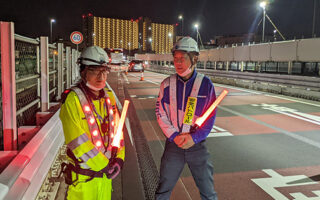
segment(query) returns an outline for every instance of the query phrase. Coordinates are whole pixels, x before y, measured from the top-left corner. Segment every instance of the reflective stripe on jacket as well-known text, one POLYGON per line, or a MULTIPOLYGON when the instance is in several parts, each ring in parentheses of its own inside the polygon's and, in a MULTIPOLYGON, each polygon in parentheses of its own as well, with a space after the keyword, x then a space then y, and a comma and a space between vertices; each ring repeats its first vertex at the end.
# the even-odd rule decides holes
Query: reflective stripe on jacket
MULTIPOLYGON (((167 138, 171 141, 180 133, 182 132, 182 122, 188 98, 191 94, 192 88, 198 73, 197 74, 196 69, 193 74, 189 80, 184 81, 176 74, 172 75, 164 80, 161 84, 158 99, 156 105, 156 113, 158 122, 162 130, 167 138), (175 102, 170 102, 170 88, 171 84, 170 81, 174 80, 172 76, 176 76, 176 105, 177 110, 176 113, 172 113, 170 107, 172 103, 174 104, 175 102), (174 125, 179 122, 178 126, 174 125)), ((208 77, 204 76, 200 87, 198 92, 197 99, 197 104, 195 112, 195 118, 201 116, 209 107, 215 100, 216 98, 214 87, 211 81, 208 77)), ((214 124, 215 118, 215 111, 204 124, 199 128, 196 131, 192 136, 195 143, 198 143, 202 141, 207 137, 211 130, 214 124)))

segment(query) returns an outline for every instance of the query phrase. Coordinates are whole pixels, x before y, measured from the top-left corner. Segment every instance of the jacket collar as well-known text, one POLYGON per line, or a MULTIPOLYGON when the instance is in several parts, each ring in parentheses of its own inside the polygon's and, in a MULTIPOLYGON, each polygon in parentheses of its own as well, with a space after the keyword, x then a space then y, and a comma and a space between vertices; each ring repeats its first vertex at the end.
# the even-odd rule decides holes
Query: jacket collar
POLYGON ((196 76, 197 76, 197 72, 195 68, 193 72, 191 73, 193 73, 192 76, 187 80, 185 81, 181 78, 183 77, 180 77, 177 73, 178 80, 179 80, 183 82, 187 82, 195 80, 196 76))

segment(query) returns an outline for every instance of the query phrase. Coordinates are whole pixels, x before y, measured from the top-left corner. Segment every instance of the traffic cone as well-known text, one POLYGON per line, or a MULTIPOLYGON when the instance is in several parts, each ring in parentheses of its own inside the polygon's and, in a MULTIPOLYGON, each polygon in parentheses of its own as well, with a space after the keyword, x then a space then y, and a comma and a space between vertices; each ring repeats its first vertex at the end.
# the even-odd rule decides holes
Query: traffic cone
POLYGON ((143 81, 144 79, 144 75, 142 71, 141 73, 141 77, 140 81, 143 81))

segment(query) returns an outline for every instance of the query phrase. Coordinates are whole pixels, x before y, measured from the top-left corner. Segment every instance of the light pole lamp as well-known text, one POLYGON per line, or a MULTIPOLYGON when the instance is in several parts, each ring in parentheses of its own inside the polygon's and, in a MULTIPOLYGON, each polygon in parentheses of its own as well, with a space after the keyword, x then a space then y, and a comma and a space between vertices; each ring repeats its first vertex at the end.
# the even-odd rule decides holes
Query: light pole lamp
POLYGON ((179 15, 179 20, 181 20, 181 35, 183 36, 184 35, 183 32, 183 15, 179 15))
POLYGON ((54 19, 50 19, 50 43, 52 43, 52 23, 55 23, 57 21, 54 19))
POLYGON ((194 28, 196 29, 197 35, 196 34, 197 41, 197 45, 198 43, 198 38, 199 34, 198 30, 199 26, 197 22, 195 25, 194 23, 194 28))
POLYGON ((262 42, 266 41, 265 40, 265 22, 266 12, 266 8, 267 2, 266 1, 262 1, 261 3, 260 1, 260 6, 263 10, 263 23, 262 38, 262 42))

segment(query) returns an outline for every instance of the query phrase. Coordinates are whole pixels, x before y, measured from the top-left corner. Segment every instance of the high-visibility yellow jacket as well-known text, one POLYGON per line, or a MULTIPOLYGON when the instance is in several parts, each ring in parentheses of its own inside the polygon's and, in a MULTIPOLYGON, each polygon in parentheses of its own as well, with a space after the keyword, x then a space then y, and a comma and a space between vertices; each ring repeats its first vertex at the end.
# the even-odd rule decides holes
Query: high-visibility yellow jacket
MULTIPOLYGON (((83 108, 76 93, 72 91, 68 93, 68 94, 61 108, 60 114, 60 118, 62 122, 65 139, 65 143, 79 161, 83 161, 81 168, 89 169, 95 171, 99 171, 108 166, 109 160, 104 153, 97 150, 92 142, 91 137, 91 133, 89 132, 88 123, 84 113, 83 108)), ((92 101, 97 113, 101 116, 106 116, 108 111, 105 109, 104 104, 105 98, 100 98, 102 99, 92 101)), ((116 128, 119 117, 119 113, 116 107, 116 102, 114 96, 110 90, 105 89, 111 101, 115 118, 115 126, 116 128)), ((117 158, 124 160, 125 153, 124 144, 123 147, 118 150, 117 158)), ((101 124, 97 117, 95 113, 94 114, 97 122, 100 129, 101 134, 103 134, 101 130, 101 124)), ((106 140, 105 146, 108 145, 106 140)))

